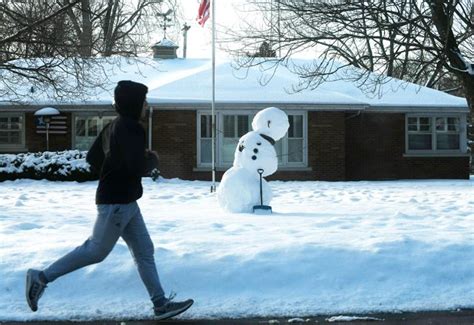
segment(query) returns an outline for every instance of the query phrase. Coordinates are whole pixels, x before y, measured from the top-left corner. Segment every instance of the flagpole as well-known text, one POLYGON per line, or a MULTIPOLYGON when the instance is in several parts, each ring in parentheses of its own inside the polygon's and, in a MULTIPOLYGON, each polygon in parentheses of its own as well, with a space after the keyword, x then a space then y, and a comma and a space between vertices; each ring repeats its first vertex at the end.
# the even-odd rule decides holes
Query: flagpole
POLYGON ((211 0, 211 9, 212 31, 212 100, 211 104, 212 134, 212 178, 211 193, 216 191, 216 187, 215 183, 216 179, 216 127, 215 104, 215 41, 216 37, 215 22, 216 21, 215 17, 215 4, 216 0, 211 0))

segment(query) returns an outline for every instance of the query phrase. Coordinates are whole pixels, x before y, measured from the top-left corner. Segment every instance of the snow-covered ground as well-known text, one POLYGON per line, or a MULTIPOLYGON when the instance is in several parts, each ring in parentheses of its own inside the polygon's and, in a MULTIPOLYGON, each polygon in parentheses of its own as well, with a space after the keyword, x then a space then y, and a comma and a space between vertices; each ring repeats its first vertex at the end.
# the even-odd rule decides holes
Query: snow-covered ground
MULTIPOLYGON (((210 182, 170 180, 144 180, 145 195, 139 202, 155 244, 156 260, 165 290, 178 292, 177 299, 192 297, 197 303, 182 317, 191 318, 235 317, 264 315, 297 317, 305 315, 448 309, 462 307, 474 307, 474 177, 470 180, 367 182, 270 182, 274 192, 273 215, 229 214, 219 208, 215 195, 209 193, 210 182)), ((95 216, 94 193, 97 182, 77 183, 20 180, 0 183, 0 320, 38 320, 136 318, 152 317, 151 305, 126 246, 121 239, 104 263, 88 267, 59 279, 47 288, 37 313, 30 312, 24 298, 24 281, 26 269, 44 267, 83 242, 91 231, 95 216)))

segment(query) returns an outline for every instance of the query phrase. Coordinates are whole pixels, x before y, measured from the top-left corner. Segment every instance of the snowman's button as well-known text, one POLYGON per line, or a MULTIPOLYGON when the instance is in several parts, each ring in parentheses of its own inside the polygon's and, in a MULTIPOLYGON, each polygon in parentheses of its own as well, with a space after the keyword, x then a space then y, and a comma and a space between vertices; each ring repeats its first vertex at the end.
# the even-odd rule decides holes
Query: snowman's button
POLYGON ((257 142, 257 145, 261 145, 261 142, 257 142))
POLYGON ((252 158, 252 160, 256 160, 257 158, 257 156, 253 155, 252 158))
POLYGON ((253 152, 256 153, 258 153, 258 149, 256 148, 254 148, 253 152))

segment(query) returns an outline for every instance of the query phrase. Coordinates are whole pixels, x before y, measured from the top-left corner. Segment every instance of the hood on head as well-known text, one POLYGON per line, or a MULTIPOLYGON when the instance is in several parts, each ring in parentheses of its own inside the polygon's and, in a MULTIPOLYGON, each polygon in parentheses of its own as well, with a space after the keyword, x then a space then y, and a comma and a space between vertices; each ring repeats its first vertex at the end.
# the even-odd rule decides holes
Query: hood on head
POLYGON ((115 108, 118 114, 122 116, 126 116, 137 120, 140 119, 144 103, 148 89, 144 84, 139 83, 128 80, 119 81, 114 91, 115 108))

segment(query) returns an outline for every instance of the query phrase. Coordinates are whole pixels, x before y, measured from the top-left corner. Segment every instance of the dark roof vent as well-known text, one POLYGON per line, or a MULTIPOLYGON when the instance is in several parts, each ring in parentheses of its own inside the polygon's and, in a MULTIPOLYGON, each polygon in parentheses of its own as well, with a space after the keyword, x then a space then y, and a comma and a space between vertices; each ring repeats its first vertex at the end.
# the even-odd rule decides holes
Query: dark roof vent
POLYGON ((165 38, 160 41, 154 45, 152 46, 153 52, 153 56, 154 58, 165 59, 173 59, 177 58, 177 52, 178 46, 172 41, 165 38))

